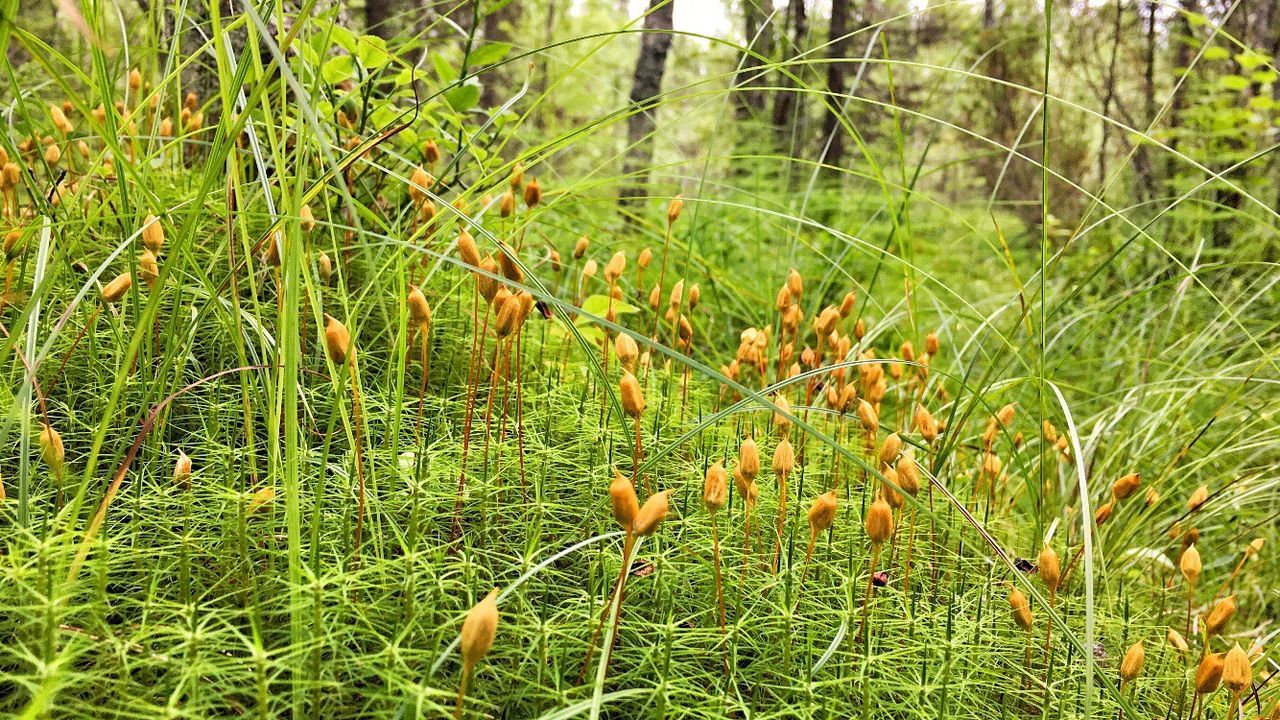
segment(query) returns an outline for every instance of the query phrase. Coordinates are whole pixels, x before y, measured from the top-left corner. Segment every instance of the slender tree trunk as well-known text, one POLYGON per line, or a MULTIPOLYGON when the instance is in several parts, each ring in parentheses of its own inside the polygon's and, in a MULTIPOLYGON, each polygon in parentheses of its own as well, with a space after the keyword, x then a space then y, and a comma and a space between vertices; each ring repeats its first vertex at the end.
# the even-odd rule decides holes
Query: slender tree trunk
POLYGON ((365 0, 365 26, 368 33, 388 40, 395 35, 395 30, 390 21, 393 15, 393 6, 396 0, 365 0))
MULTIPOLYGON (((773 124, 778 135, 778 144, 780 148, 790 151, 795 144, 799 129, 799 119, 801 115, 800 98, 795 81, 784 77, 779 84, 783 89, 778 93, 773 106, 773 124)), ((801 52, 808 29, 808 24, 805 0, 789 0, 787 14, 787 26, 790 31, 790 43, 783 57, 795 57, 801 52)), ((802 73, 800 66, 793 66, 788 70, 792 74, 798 76, 802 73)))
POLYGON ((847 58, 849 53, 850 41, 848 35, 850 31, 849 0, 832 0, 828 39, 828 58, 826 83, 829 96, 828 102, 832 107, 826 109, 821 134, 818 140, 819 162, 839 166, 843 159, 845 134, 839 120, 839 111, 845 104, 842 96, 847 90, 847 58))
POLYGON ((1115 14, 1113 30, 1113 39, 1101 114, 1103 118, 1102 129, 1102 137, 1098 155, 1098 174, 1100 183, 1105 185, 1107 172, 1107 162, 1108 144, 1111 132, 1111 125, 1108 121, 1115 90, 1117 56, 1122 36, 1121 32, 1122 28, 1123 4, 1120 0, 1116 0, 1115 14))
POLYGON ((743 10, 743 40, 745 48, 735 80, 735 115, 738 121, 744 122, 763 117, 765 113, 765 92, 758 88, 764 84, 761 69, 765 64, 761 57, 768 58, 772 56, 774 41, 772 19, 762 4, 766 0, 745 0, 743 10))
POLYGON ((628 147, 624 170, 626 184, 620 195, 620 202, 625 206, 646 196, 647 177, 653 154, 653 135, 656 125, 656 101, 659 95, 672 40, 674 0, 650 0, 644 24, 640 50, 637 59, 630 98, 632 113, 628 119, 628 147))
MULTIPOLYGON (((487 42, 510 42, 512 29, 519 23, 523 4, 517 0, 513 0, 484 16, 482 23, 483 38, 487 42)), ((514 65, 508 64, 490 69, 484 73, 481 103, 482 107, 491 108, 499 105, 507 100, 514 93, 516 84, 510 70, 514 65)))
MULTIPOLYGON (((1154 119, 1156 111, 1154 78, 1155 72, 1156 23, 1155 18, 1159 3, 1153 0, 1146 3, 1147 11, 1147 38, 1143 84, 1144 114, 1148 123, 1154 119)), ((1150 198, 1155 193, 1152 163, 1147 145, 1140 144, 1134 157, 1134 164, 1141 180, 1141 195, 1150 198)))

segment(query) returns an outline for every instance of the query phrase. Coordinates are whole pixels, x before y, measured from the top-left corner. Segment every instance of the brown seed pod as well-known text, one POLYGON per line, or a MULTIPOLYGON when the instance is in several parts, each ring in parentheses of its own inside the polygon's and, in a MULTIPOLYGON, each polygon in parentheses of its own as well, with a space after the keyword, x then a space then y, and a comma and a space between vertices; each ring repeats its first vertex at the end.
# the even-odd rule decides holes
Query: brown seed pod
POLYGON ((1139 473, 1130 473, 1121 477, 1114 482, 1111 489, 1114 499, 1118 501, 1124 500, 1131 496, 1140 487, 1140 477, 1139 473))
POLYGON ((503 276, 512 282, 519 283, 523 281, 524 277, 523 273, 516 261, 516 251, 504 242, 499 241, 498 245, 501 251, 498 255, 498 260, 500 269, 503 276))
POLYGON ((903 443, 900 437, 897 433, 891 433, 885 440, 881 446, 880 453, 880 460, 881 464, 887 466, 895 463, 902 450, 903 443))
POLYGON ((527 207, 532 208, 540 204, 542 197, 542 193, 537 179, 535 177, 529 184, 525 186, 523 197, 525 203, 527 207))
POLYGON ((1159 501, 1160 497, 1159 493, 1153 488, 1148 488, 1148 489, 1144 497, 1144 503, 1147 508, 1152 507, 1159 501))
POLYGON ((174 484, 184 489, 190 488, 190 481, 193 470, 193 465, 191 459, 180 449, 173 471, 173 480, 174 484))
POLYGON ((939 426, 937 421, 927 409, 921 404, 917 404, 913 416, 913 424, 926 442, 931 443, 936 439, 939 433, 939 426))
POLYGON ((864 399, 859 401, 857 409, 857 414, 864 430, 869 433, 877 431, 878 425, 878 415, 872 405, 864 399))
POLYGON ((1214 606, 1205 622, 1206 633, 1210 636, 1221 634, 1235 613, 1236 609, 1235 595, 1232 594, 1221 600, 1214 606))
POLYGON ((431 323, 432 313, 430 305, 422 291, 415 285, 410 285, 407 301, 409 321, 423 332, 428 331, 431 323))
POLYGON ((624 370, 619 385, 622 405, 625 413, 633 419, 638 419, 643 412, 645 405, 644 397, 640 386, 636 378, 630 371, 624 370))
POLYGON ((523 302, 518 295, 508 294, 498 307, 495 324, 495 333, 499 339, 506 338, 519 328, 523 315, 523 302))
POLYGON ((634 372, 636 362, 639 355, 639 350, 636 341, 627 333, 621 332, 615 337, 614 344, 615 352, 622 367, 629 371, 634 372))
POLYGON ((773 416, 774 422, 780 437, 787 438, 792 427, 792 422, 790 418, 791 410, 791 406, 786 396, 779 392, 774 398, 775 412, 773 416))
POLYGON ((716 462, 707 469, 704 482, 703 503, 708 512, 713 515, 717 512, 726 504, 727 494, 727 474, 721 463, 716 462))
POLYGON ((846 318, 851 315, 856 305, 856 292, 851 290, 844 295, 839 307, 839 312, 841 319, 846 318))
POLYGON ((1033 623, 1033 619, 1027 598, 1018 588, 1014 587, 1010 590, 1009 603, 1011 607, 1013 620, 1020 629, 1027 632, 1031 631, 1033 623))
POLYGON ((589 247, 589 239, 584 234, 576 242, 572 254, 575 259, 582 259, 585 255, 589 247))
POLYGON ((1224 668, 1224 659, 1222 654, 1216 653, 1208 653, 1202 659, 1195 673, 1194 684, 1196 693, 1202 695, 1211 694, 1217 690, 1223 678, 1224 668))
POLYGON ((473 238, 466 230, 462 230, 459 234, 457 245, 460 258, 464 264, 473 268, 479 268, 482 262, 479 250, 473 238))
POLYGON ((898 484, 902 491, 914 497, 918 495, 920 488, 919 469, 912 455, 908 453, 901 454, 896 463, 895 468, 898 479, 898 484))
POLYGON ((1222 683, 1229 688, 1232 692, 1237 694, 1241 693, 1251 685, 1252 679, 1252 671, 1250 662, 1248 657, 1237 642, 1227 654, 1224 660, 1221 675, 1222 683))
POLYGON ((898 492, 897 487, 900 481, 897 472, 891 467, 885 466, 881 472, 885 480, 881 484, 882 492, 883 496, 890 507, 896 510, 902 509, 905 504, 905 500, 901 493, 898 492))
POLYGON ((795 451, 789 441, 784 437, 779 442, 773 455, 771 468, 775 474, 786 474, 791 472, 794 468, 796 461, 795 451))
POLYGON ((488 302, 492 303, 498 292, 501 287, 498 281, 492 277, 499 272, 498 264, 491 254, 480 261, 479 268, 486 274, 476 273, 477 287, 481 296, 488 302))
POLYGON ((606 281, 611 284, 616 283, 625 270, 626 264, 626 255, 619 249, 610 259, 604 267, 603 276, 606 281))
POLYGON ((323 283, 328 284, 331 278, 333 271, 333 266, 331 258, 325 252, 321 251, 317 260, 317 269, 320 279, 323 283))
POLYGON ((1145 652, 1142 641, 1139 641, 1130 646, 1123 657, 1120 668, 1120 676, 1123 681, 1127 682, 1132 681, 1138 677, 1140 673, 1145 660, 1145 652))
POLYGON ((790 268, 788 273, 786 285, 792 297, 794 302, 799 302, 803 294, 803 281, 802 277, 796 269, 790 268))
POLYGON ((1199 509, 1208 499, 1209 495, 1209 491, 1206 485, 1201 485, 1195 490, 1189 498, 1186 504, 1187 508, 1192 511, 1199 509))
POLYGON ((514 190, 519 190, 523 185, 523 178, 525 169, 522 162, 517 161, 512 168, 512 173, 510 179, 510 187, 514 190))
POLYGON ((939 338, 936 332, 931 332, 926 336, 925 343, 925 352, 930 356, 936 356, 940 350, 939 338))
POLYGON ((1056 593, 1061 579, 1061 573, 1059 557, 1052 547, 1046 544, 1039 555, 1038 561, 1039 573, 1041 578, 1051 593, 1056 593))
POLYGON ((1255 537, 1245 549, 1245 557, 1255 557, 1259 554, 1263 547, 1265 542, 1265 539, 1261 537, 1255 537))
POLYGON ((833 490, 816 497, 809 510, 807 515, 812 538, 827 530, 833 525, 838 507, 837 495, 833 490))
POLYGON ((615 519, 624 530, 630 531, 639 511, 639 504, 632 482, 615 469, 614 474, 615 476, 609 487, 609 491, 611 507, 615 519))
POLYGON ((136 92, 141 88, 142 82, 141 72, 136 68, 130 70, 127 82, 130 90, 136 92))
POLYGON ((670 491, 666 490, 651 495, 641 507, 633 524, 633 532, 638 535, 645 536, 652 535, 657 529, 668 513, 669 509, 669 502, 668 498, 670 491))
POLYGON ((1094 514, 1094 518, 1096 525, 1101 526, 1109 519, 1114 509, 1114 499, 1098 507, 1094 514))
POLYGON ((148 214, 144 220, 142 232, 142 241, 145 247, 149 249, 154 253, 159 254, 164 243, 165 239, 163 228, 158 218, 153 214, 148 214))
POLYGON ((1170 627, 1166 634, 1167 641, 1178 653, 1187 653, 1190 649, 1186 641, 1180 633, 1170 627))
POLYGON ((1190 544, 1184 551, 1181 556, 1179 563, 1180 570, 1189 585, 1193 586, 1196 584, 1202 569, 1202 564, 1200 555, 1194 544, 1190 544))
POLYGON ((894 527, 892 509, 886 500, 882 498, 877 498, 868 509, 865 521, 865 529, 873 545, 881 545, 892 536, 894 527))
POLYGON ((438 146, 434 140, 429 139, 424 143, 423 152, 423 160, 429 165, 435 165, 440 159, 440 152, 438 146))
POLYGON ((505 218, 511 217, 515 211, 515 197, 512 191, 507 191, 500 197, 499 206, 500 217, 505 218))
POLYGON ((464 667, 469 671, 488 653, 495 639, 499 615, 496 601, 498 592, 498 588, 493 588, 483 599, 469 610, 464 620, 461 630, 460 651, 464 667))
POLYGON ((346 325, 326 313, 325 341, 327 353, 332 361, 337 364, 345 362, 350 352, 350 334, 346 325))
POLYGON ((759 451, 757 445, 753 439, 748 437, 741 444, 737 469, 747 481, 753 481, 760 471, 760 464, 759 451))
POLYGON ((119 274, 108 283, 102 290, 102 299, 106 302, 117 302, 127 293, 132 285, 132 277, 127 271, 119 274))
POLYGON ((668 206, 666 215, 668 224, 674 223, 679 217, 682 211, 684 203, 682 195, 676 195, 671 200, 668 206))
POLYGON ((138 264, 138 274, 147 286, 153 290, 158 280, 158 264, 156 256, 150 249, 144 248, 139 257, 138 264))
POLYGON ((421 166, 415 166, 410 178, 408 189, 408 194, 415 205, 420 205, 428 198, 427 193, 434 184, 434 181, 430 174, 421 166))

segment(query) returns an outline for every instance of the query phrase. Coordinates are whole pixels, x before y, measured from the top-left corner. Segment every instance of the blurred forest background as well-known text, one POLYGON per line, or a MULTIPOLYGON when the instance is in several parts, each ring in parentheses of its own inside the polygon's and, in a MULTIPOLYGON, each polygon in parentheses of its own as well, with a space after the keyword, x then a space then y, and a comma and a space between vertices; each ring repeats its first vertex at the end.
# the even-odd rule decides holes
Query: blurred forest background
MULTIPOLYGON (((609 143, 575 144, 554 161, 560 175, 620 178, 619 196, 638 194, 647 175, 690 184, 719 176, 728 191, 797 199, 805 185, 878 193, 877 178, 887 172, 942 203, 974 205, 986 217, 992 210, 1037 230, 1047 214, 1051 234, 1064 239, 1111 207, 1160 217, 1161 241, 1207 241, 1207 250, 1251 248, 1274 260, 1275 241, 1258 235, 1266 225, 1239 220, 1280 204, 1276 144, 1280 137, 1279 89, 1274 59, 1280 52, 1280 0, 1207 0, 1052 3, 1050 18, 1039 1, 1009 0, 928 3, 864 0, 451 0, 447 2, 314 0, 288 3, 315 16, 329 16, 350 33, 376 35, 417 66, 474 72, 475 113, 505 108, 494 125, 523 116, 517 146, 554 146, 564 133, 602 126, 609 143), (1041 208, 1041 149, 1048 131, 1049 211, 1041 208), (497 63, 477 63, 466 54, 482 46, 510 48, 497 63), (1051 99, 1047 121, 1042 115, 1045 82, 1051 99)), ((26 26, 53 43, 85 43, 70 3, 27 2, 22 10, 26 26)), ((172 28, 175 9, 141 0, 120 7, 168 28, 177 51, 204 46, 198 2, 185 9, 183 28, 172 28)), ((213 72, 211 57, 199 56, 185 70, 191 86, 213 72)), ((37 73, 13 43, 11 64, 37 73)), ((243 10, 231 0, 221 0, 225 16, 243 10)))

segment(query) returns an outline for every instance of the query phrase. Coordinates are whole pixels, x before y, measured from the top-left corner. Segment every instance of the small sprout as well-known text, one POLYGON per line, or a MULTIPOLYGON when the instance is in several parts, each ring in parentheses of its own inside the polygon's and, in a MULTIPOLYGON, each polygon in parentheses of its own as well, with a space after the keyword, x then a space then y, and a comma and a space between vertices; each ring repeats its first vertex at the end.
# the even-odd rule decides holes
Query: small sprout
POLYGON ((246 516, 252 516, 265 506, 273 502, 276 497, 276 491, 274 487, 268 486, 255 491, 250 498, 246 510, 246 516))
POLYGON ((192 461, 181 448, 173 470, 173 480, 174 484, 183 489, 189 489, 193 468, 192 461))

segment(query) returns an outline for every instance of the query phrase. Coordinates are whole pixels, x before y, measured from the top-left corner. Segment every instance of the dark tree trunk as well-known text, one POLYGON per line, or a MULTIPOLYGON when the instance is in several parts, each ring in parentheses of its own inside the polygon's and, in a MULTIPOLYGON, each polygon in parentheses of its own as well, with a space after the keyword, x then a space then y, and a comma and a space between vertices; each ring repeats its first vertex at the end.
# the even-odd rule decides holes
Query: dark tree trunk
POLYGON ((823 130, 819 139, 819 162, 839 166, 843 159, 845 132, 839 121, 839 114, 845 104, 843 95, 847 90, 847 59, 849 52, 850 40, 848 36, 850 29, 849 0, 832 0, 828 42, 830 61, 827 66, 826 84, 829 97, 823 124, 823 130))
MULTIPOLYGON (((490 12, 483 18, 482 29, 485 42, 510 42, 512 30, 520 20, 522 4, 519 0, 513 0, 490 12)), ((491 68, 484 73, 481 106, 488 108, 496 107, 510 98, 515 91, 513 75, 510 71, 512 63, 491 68)))
POLYGON ((1116 72, 1117 59, 1122 36, 1123 2, 1116 0, 1113 30, 1113 37, 1101 114, 1103 118, 1102 129, 1102 136, 1098 156, 1098 166, 1099 184, 1105 186, 1106 181, 1108 144, 1110 138, 1111 128, 1109 117, 1112 102, 1115 96, 1116 72))
MULTIPOLYGON (((778 134, 778 146, 789 152, 797 144, 800 127, 801 105, 796 83, 790 78, 783 77, 779 83, 783 89, 778 93, 773 106, 773 124, 778 134)), ((808 24, 805 0, 789 0, 787 14, 787 25, 790 30, 790 48, 782 55, 794 57, 801 52, 808 29, 808 24)), ((792 66, 790 72, 798 77, 802 72, 800 66, 792 66)))
POLYGON ((650 0, 648 13, 645 18, 640 50, 637 59, 630 99, 632 113, 628 118, 628 145, 624 171, 626 185, 619 197, 624 206, 646 195, 647 176, 653 153, 653 135, 656 125, 656 106, 672 41, 674 0, 650 0))
POLYGON ((391 22, 395 0, 365 0, 365 24, 367 32, 385 39, 389 39, 395 35, 395 30, 391 22))
POLYGON ((765 94, 759 87, 764 84, 762 67, 766 64, 761 58, 771 58, 774 42, 772 21, 769 14, 762 6, 763 0, 745 0, 743 10, 743 24, 745 48, 735 80, 735 116, 741 122, 762 118, 766 115, 765 94))
MULTIPOLYGON (((1145 122, 1149 123, 1154 119, 1156 111, 1155 92, 1155 80, 1156 16, 1159 4, 1152 0, 1146 3, 1147 11, 1147 38, 1143 87, 1144 112, 1145 122)), ((1141 181, 1141 195, 1149 199, 1155 192, 1153 171, 1150 153, 1144 142, 1137 149, 1134 159, 1135 166, 1141 181)))

